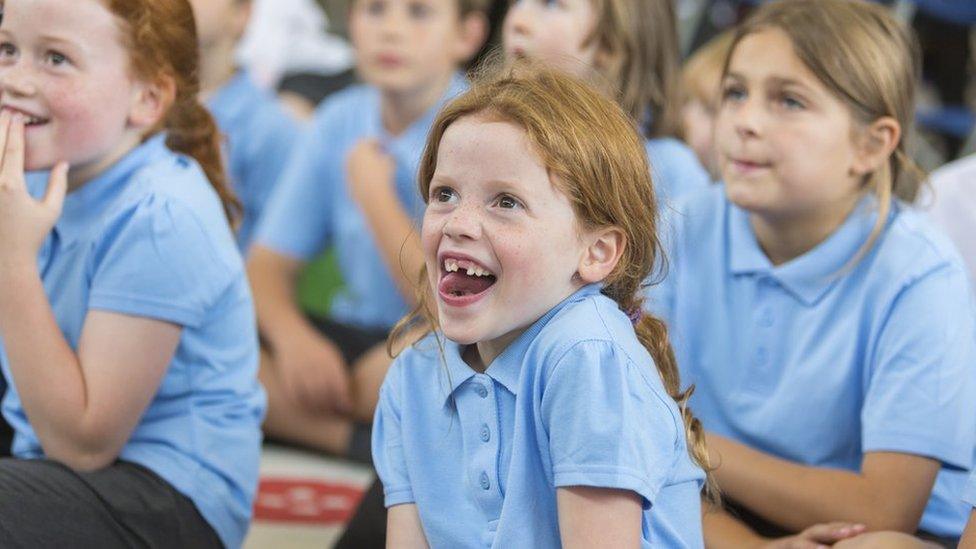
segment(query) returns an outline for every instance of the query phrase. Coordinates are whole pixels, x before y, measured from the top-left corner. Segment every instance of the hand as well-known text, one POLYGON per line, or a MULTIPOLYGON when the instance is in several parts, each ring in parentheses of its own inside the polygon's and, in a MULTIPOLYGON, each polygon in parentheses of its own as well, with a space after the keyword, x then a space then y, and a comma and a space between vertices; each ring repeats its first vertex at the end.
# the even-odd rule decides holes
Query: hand
POLYGON ((864 533, 866 529, 865 525, 843 522, 834 522, 815 525, 808 528, 796 535, 784 538, 775 539, 763 545, 763 549, 820 549, 828 547, 838 542, 864 533))
POLYGON ((28 193, 24 175, 24 161, 25 155, 24 134, 25 130, 23 115, 4 110, 0 115, 0 199, 0 252, 0 263, 7 266, 15 264, 36 264, 38 251, 60 215, 67 188, 67 164, 61 161, 52 169, 45 197, 39 202, 28 193))
POLYGON ((349 187, 349 192, 354 201, 361 205, 380 196, 391 195, 394 189, 395 163, 393 157, 386 153, 377 139, 363 139, 354 146, 347 158, 347 183, 349 187))
POLYGON ((345 361, 338 349, 333 343, 314 333, 298 334, 280 342, 275 346, 273 354, 273 363, 285 390, 294 400, 311 412, 333 412, 348 413, 351 407, 351 397, 350 382, 345 361))

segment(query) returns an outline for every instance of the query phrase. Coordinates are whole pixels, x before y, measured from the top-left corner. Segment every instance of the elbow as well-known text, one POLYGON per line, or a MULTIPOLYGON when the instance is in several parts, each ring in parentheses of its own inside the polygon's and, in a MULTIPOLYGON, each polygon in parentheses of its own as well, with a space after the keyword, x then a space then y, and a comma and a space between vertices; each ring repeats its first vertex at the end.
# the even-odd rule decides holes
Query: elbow
POLYGON ((78 425, 69 436, 51 437, 41 441, 45 454, 48 458, 61 463, 76 471, 83 472, 90 472, 109 466, 117 460, 124 444, 124 440, 120 442, 105 429, 78 425))

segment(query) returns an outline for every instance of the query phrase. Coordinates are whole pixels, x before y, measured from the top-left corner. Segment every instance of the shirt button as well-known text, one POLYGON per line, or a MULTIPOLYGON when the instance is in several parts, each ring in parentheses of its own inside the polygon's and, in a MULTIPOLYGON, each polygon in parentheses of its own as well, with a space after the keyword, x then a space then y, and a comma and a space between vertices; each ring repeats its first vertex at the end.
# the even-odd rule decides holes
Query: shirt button
POLYGON ((491 485, 487 473, 482 472, 480 476, 480 485, 482 489, 486 491, 490 489, 491 485))
POLYGON ((762 312, 760 319, 760 325, 763 327, 772 327, 774 323, 773 313, 767 309, 762 312))
POLYGON ((488 396, 488 392, 486 388, 482 385, 478 384, 476 387, 476 391, 478 395, 482 398, 486 398, 488 396))
POLYGON ((482 441, 486 443, 489 442, 490 438, 490 430, 488 426, 489 425, 483 425, 481 429, 480 436, 482 441))

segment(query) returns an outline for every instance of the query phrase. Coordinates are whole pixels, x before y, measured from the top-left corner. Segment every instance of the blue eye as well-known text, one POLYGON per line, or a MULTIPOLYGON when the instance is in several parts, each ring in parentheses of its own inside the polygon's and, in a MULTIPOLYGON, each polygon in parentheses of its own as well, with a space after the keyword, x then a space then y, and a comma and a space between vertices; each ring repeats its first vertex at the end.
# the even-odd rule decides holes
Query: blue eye
POLYGON ((455 200, 457 196, 456 192, 452 188, 442 186, 441 187, 437 187, 431 190, 430 195, 431 200, 438 203, 449 203, 455 200))
POLYGON ((734 84, 724 86, 722 93, 722 97, 723 101, 731 101, 738 102, 744 100, 747 95, 745 89, 741 86, 734 84))
POLYGON ((782 105, 789 110, 802 110, 805 108, 805 104, 801 101, 797 99, 789 94, 785 94, 779 99, 782 105))
POLYGON ((48 51, 45 57, 47 62, 56 67, 66 64, 68 62, 68 58, 64 55, 56 51, 48 51))

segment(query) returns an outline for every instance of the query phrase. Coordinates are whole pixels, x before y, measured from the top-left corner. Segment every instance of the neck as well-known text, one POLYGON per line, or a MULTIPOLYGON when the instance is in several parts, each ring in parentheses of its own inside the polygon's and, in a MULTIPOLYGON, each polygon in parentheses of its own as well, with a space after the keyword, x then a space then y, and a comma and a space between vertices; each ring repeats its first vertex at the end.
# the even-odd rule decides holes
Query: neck
POLYGON ((826 206, 814 211, 773 216, 756 213, 750 214, 750 222, 760 246, 773 265, 783 264, 808 252, 825 240, 839 228, 854 209, 861 195, 857 194, 826 206))
POLYGON ((449 73, 439 80, 415 90, 400 92, 381 90, 381 119, 384 129, 393 136, 399 135, 436 105, 446 91, 453 77, 453 73, 449 73))
POLYGON ((235 49, 233 41, 223 41, 203 48, 201 52, 200 77, 200 100, 205 101, 211 97, 225 84, 233 77, 237 70, 235 59, 235 49))
POLYGON ((69 192, 77 189, 89 181, 97 177, 124 157, 141 143, 141 137, 137 132, 133 131, 123 137, 116 148, 97 161, 71 166, 68 173, 68 188, 69 192))

